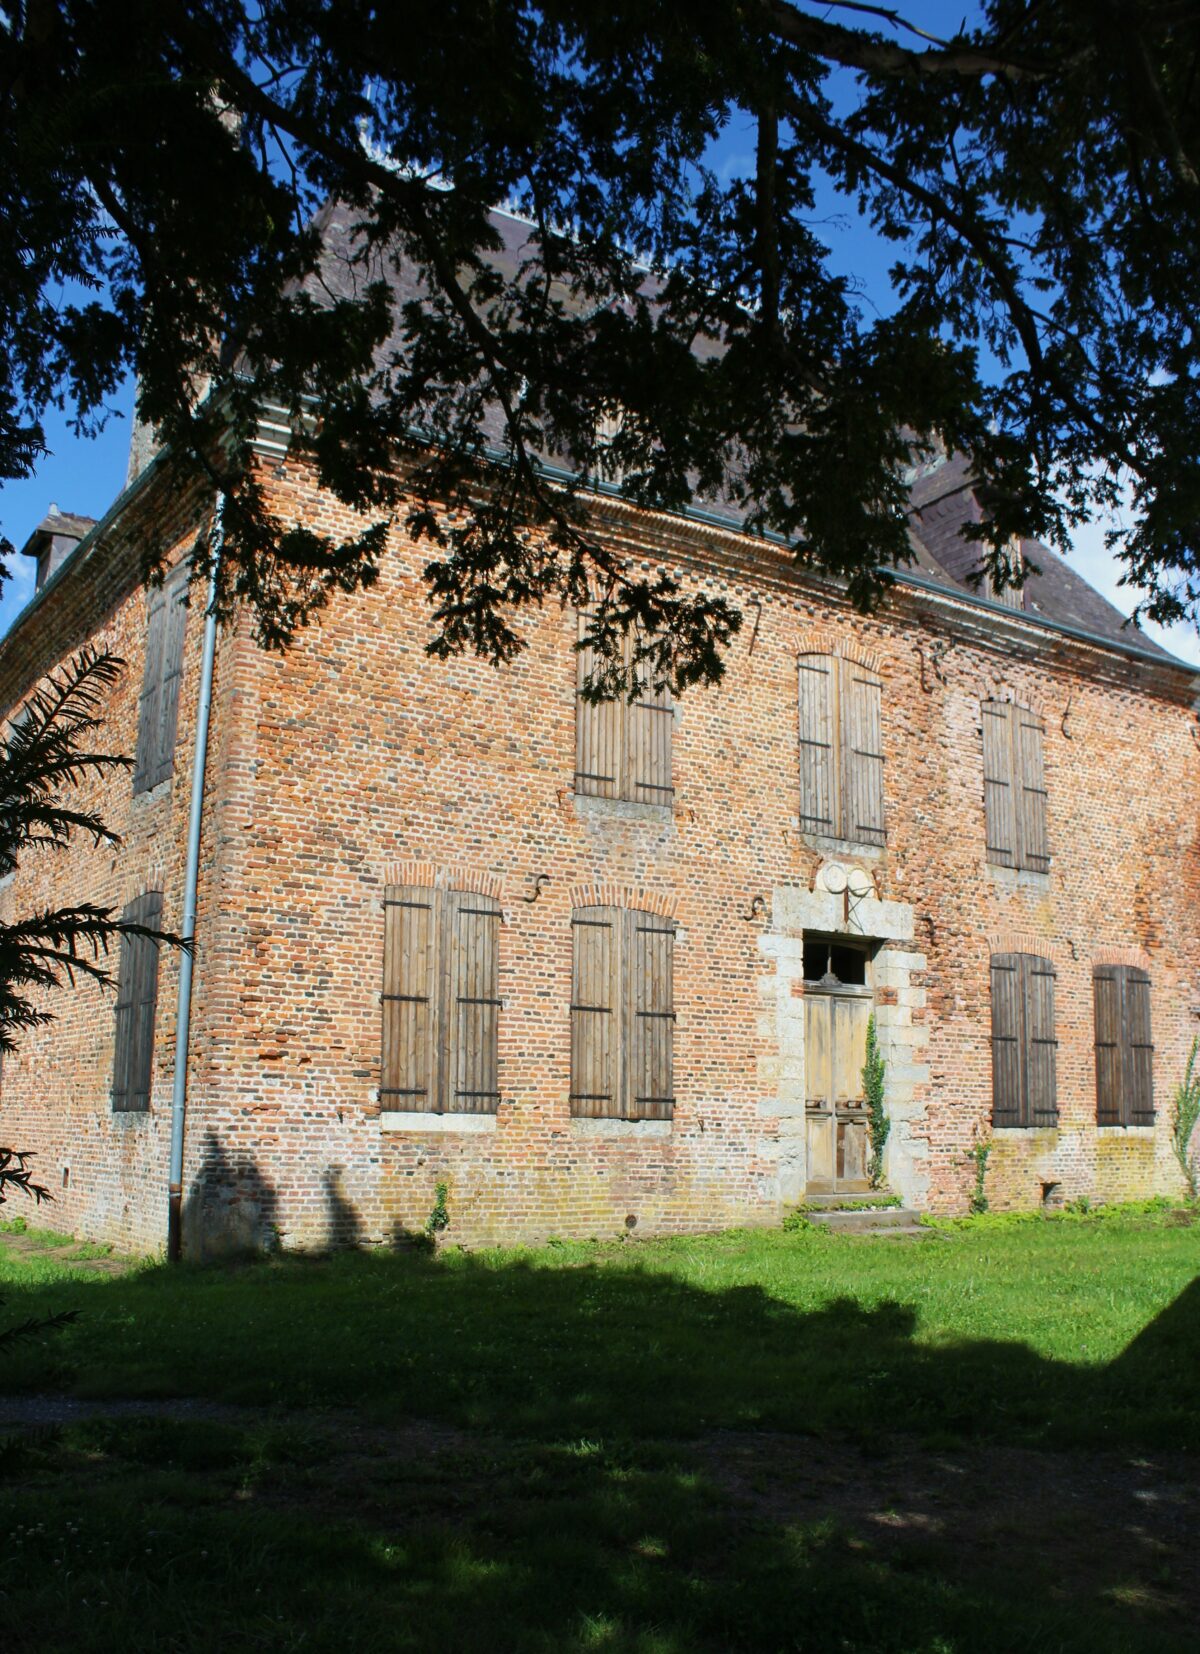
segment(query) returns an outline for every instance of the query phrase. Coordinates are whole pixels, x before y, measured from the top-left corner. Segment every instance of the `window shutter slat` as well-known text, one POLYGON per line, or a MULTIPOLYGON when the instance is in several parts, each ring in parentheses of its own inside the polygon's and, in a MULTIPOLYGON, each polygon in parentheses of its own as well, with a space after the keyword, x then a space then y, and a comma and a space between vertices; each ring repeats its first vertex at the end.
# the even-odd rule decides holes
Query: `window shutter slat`
MULTIPOLYGON (((119 1112, 146 1112, 151 1105, 153 1075, 153 1054, 158 981, 159 947, 152 939, 136 936, 122 937, 114 1033, 113 1110, 119 1112)), ((123 920, 153 928, 161 928, 162 892, 146 892, 127 905, 122 914, 123 920)))
POLYGON ((804 654, 798 660, 800 824, 802 829, 837 836, 841 830, 836 800, 835 741, 836 662, 832 656, 818 654, 804 654))
POLYGON ((441 893, 429 887, 389 886, 385 889, 383 1024, 380 1095, 382 1108, 392 1111, 436 1110, 440 1107, 436 1087, 435 1053, 438 1036, 437 980, 441 914, 441 893))
POLYGON ((499 1105, 498 1062, 499 960, 500 905, 492 897, 451 890, 446 895, 450 958, 450 1002, 448 1008, 448 1106, 456 1112, 493 1113, 499 1105))
POLYGON ((1129 966, 1124 972, 1123 1017, 1124 1063, 1126 1118, 1131 1125, 1153 1125, 1155 1117, 1153 1099, 1153 1047, 1151 1035, 1150 996, 1150 978, 1145 972, 1129 966))
POLYGON ((994 954, 991 961, 993 1087, 993 1122, 998 1127, 1020 1125, 1024 1119, 1023 1030, 1020 956, 1013 954, 994 954))
POLYGON ((157 766, 157 747, 161 718, 161 698, 167 603, 167 594, 164 588, 151 588, 147 594, 147 627, 143 683, 139 701, 139 724, 132 786, 135 793, 146 790, 155 783, 151 778, 157 766))
POLYGON ((579 909, 572 917, 573 955, 571 1013, 571 1113, 587 1117, 612 1117, 620 1114, 617 1061, 620 1045, 619 954, 619 911, 601 907, 579 909))
POLYGON ((627 738, 627 756, 630 798, 637 801, 669 806, 673 797, 672 774, 672 743, 674 712, 669 687, 657 691, 646 681, 635 701, 625 707, 627 738))
POLYGON ((1012 706, 1007 702, 984 701, 981 708, 982 721, 986 844, 987 859, 995 865, 1018 866, 1018 846, 1011 727, 1012 706))
POLYGON ((1122 1123, 1121 994, 1119 974, 1113 967, 1096 967, 1093 973, 1097 1121, 1099 1125, 1118 1125, 1122 1123))
POLYGON ((886 843, 884 820, 884 766, 881 722, 882 680, 843 661, 841 673, 843 689, 843 766, 845 801, 843 832, 847 838, 879 845, 886 843))
POLYGON ((1050 867, 1046 815, 1046 792, 1044 776, 1043 725, 1028 708, 1013 708, 1014 778, 1019 820, 1020 864, 1035 871, 1046 872, 1050 867))
POLYGON ((671 921, 639 911, 625 912, 627 942, 624 948, 631 1016, 629 1026, 630 1061, 625 1112, 634 1118, 670 1119, 673 1111, 673 1037, 674 1027, 673 966, 674 926, 671 921))
MULTIPOLYGON (((620 698, 593 702, 583 699, 583 688, 593 670, 599 665, 599 658, 589 645, 577 652, 576 715, 577 719, 576 790, 580 794, 613 798, 621 797, 621 783, 624 766, 623 737, 625 707, 620 698)), ((585 629, 586 616, 580 614, 579 626, 581 640, 585 629)))
POLYGON ((1028 1120, 1034 1126, 1054 1126, 1057 1122, 1055 1008, 1054 995, 1055 972, 1049 961, 1037 956, 1022 955, 1025 992, 1025 1008, 1028 1120))
POLYGON ((154 759, 149 785, 153 786, 173 775, 187 613, 186 564, 174 573, 165 590, 162 672, 158 701, 154 759))

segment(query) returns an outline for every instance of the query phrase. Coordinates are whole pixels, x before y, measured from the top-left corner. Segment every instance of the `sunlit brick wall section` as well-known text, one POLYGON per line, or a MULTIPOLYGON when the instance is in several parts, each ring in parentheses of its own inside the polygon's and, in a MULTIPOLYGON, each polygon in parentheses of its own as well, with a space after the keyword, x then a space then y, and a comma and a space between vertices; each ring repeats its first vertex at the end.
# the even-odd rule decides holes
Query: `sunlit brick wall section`
MULTIPOLYGON (((422 1229, 445 1182, 452 1240, 473 1244, 561 1235, 647 1234, 778 1220, 788 1183, 785 1078, 802 1085, 803 1059, 781 1045, 787 1002, 800 995, 799 934, 778 918, 831 857, 869 870, 880 912, 905 913, 911 934, 880 938, 876 991, 908 1144, 895 1164, 903 1195, 937 1211, 965 1210, 975 1175, 967 1151, 994 1136, 987 1193, 997 1208, 1084 1195, 1109 1200, 1176 1189, 1164 1116, 1200 1004, 1198 752, 1189 734, 1188 680, 957 602, 898 593, 870 619, 796 575, 773 551, 731 535, 613 505, 604 532, 630 557, 728 595, 747 616, 720 687, 687 692, 675 711, 672 804, 659 808, 575 796, 575 616, 550 607, 522 621, 529 648, 509 667, 429 660, 423 549, 397 531, 375 590, 335 601, 284 657, 259 652, 243 627, 220 642, 206 814, 185 1183, 185 1243, 195 1254, 217 1246, 385 1242, 422 1229), (500 1105, 495 1115, 403 1122, 379 1107, 384 887, 413 866, 500 899, 500 1105), (570 1115, 571 915, 581 890, 635 893, 641 906, 676 918, 674 1120, 577 1120, 570 1115), (817 636, 875 664, 882 676, 887 844, 879 849, 813 840, 799 830, 796 656, 817 636), (992 1132, 989 957, 998 937, 1039 937, 1056 963, 1058 1129, 992 1132), (1044 717, 1051 869, 1045 876, 989 867, 985 854, 980 700, 999 693, 1044 717), (1104 949, 1142 949, 1151 969, 1158 1121, 1154 1129, 1096 1129, 1091 968, 1104 949)), ((108 1113, 113 1009, 100 995, 59 996, 60 1022, 4 1068, 4 1133, 37 1149, 53 1182, 66 1159, 73 1167, 55 1221, 149 1247, 161 1243, 176 975, 167 961, 160 979, 154 1110, 131 1130, 108 1113)), ((168 923, 178 915, 200 631, 189 619, 175 778, 165 796, 136 805, 125 777, 108 783, 110 816, 128 838, 122 851, 91 854, 8 890, 120 895, 160 863, 168 923)), ((145 599, 133 590, 102 614, 98 587, 89 626, 112 635, 131 664, 113 708, 116 740, 132 750, 145 599)), ((341 531, 352 525, 293 460, 263 474, 282 514, 341 531)), ((37 625, 49 651, 71 630, 49 612, 37 625)))

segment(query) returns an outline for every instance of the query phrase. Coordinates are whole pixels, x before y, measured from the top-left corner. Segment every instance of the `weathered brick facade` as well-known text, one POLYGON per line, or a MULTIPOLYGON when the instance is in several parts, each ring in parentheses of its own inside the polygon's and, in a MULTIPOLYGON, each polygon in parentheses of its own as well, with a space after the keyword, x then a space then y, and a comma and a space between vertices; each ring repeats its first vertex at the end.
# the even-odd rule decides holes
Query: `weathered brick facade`
MULTIPOLYGON (((690 691, 675 711, 672 806, 635 805, 575 795, 576 617, 551 609, 526 618, 527 651, 509 668, 428 661, 422 551, 397 535, 375 590, 335 602, 284 658, 260 652, 241 628, 219 637, 204 819, 185 1159, 185 1248, 382 1240, 425 1224, 438 1182, 449 1184, 450 1239, 466 1242, 675 1231, 774 1221, 806 1188, 803 938, 806 932, 870 939, 869 977, 888 1073, 889 1183, 911 1203, 946 1212, 965 1209, 975 1173, 966 1151, 994 1135, 987 1189, 994 1205, 1033 1206, 1045 1196, 1110 1200, 1177 1190, 1165 1113, 1200 1007, 1200 836, 1193 674, 1050 631, 1033 615, 902 582, 880 615, 865 620, 760 541, 613 502, 603 507, 607 536, 636 561, 666 564, 725 593, 748 614, 719 689, 690 691), (500 1109, 494 1115, 401 1118, 379 1108, 383 888, 443 880, 501 901, 500 1109), (572 910, 594 903, 645 907, 675 917, 675 1112, 670 1122, 574 1119, 568 1107, 572 910), (873 849, 801 834, 797 793, 797 655, 833 646, 881 674, 887 846, 873 849), (1003 950, 1043 953, 1057 967, 1058 1127, 992 1132, 989 959, 1003 950), (990 867, 985 854, 980 702, 1007 696, 1043 715, 1051 868, 1048 876, 990 867), (1097 1129, 1091 971, 1102 961, 1142 963, 1151 971, 1156 1126, 1097 1129), (843 893, 835 867, 865 869, 868 894, 843 893)), ((37 1152, 60 1226, 153 1250, 164 1241, 178 963, 165 956, 160 973, 151 1111, 112 1114, 112 999, 90 988, 54 996, 57 1021, 4 1063, 0 1139, 37 1152)), ((108 643, 128 662, 108 723, 113 746, 133 751, 147 616, 137 551, 148 523, 186 552, 208 505, 174 497, 165 467, 71 561, 0 650, 0 705, 14 707, 39 675, 86 641, 108 643)), ((202 626, 197 606, 189 617, 173 780, 136 799, 123 775, 94 789, 123 846, 28 862, 0 893, 3 914, 76 896, 116 902, 161 887, 166 925, 179 923, 202 626)), ((263 471, 280 509, 338 526, 338 512, 293 458, 263 471)))

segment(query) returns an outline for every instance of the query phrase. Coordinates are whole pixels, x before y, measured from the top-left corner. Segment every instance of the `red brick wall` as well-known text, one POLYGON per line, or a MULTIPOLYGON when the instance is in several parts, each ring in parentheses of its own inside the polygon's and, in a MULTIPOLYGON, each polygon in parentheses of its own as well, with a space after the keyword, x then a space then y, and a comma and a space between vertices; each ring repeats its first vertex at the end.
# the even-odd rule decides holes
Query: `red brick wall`
MULTIPOLYGON (((1195 796, 1200 757, 1185 728, 1184 680, 1004 621, 1004 637, 974 610, 899 593, 881 616, 863 621, 752 544, 614 507, 611 532, 639 557, 662 558, 761 610, 732 648, 723 685, 685 696, 675 723, 675 805, 655 818, 574 796, 574 617, 551 608, 526 620, 527 651, 511 667, 427 660, 428 611, 419 574, 426 555, 399 537, 376 590, 336 602, 282 659, 227 635, 219 652, 201 899, 186 1173, 188 1245, 219 1237, 298 1244, 386 1237, 425 1224, 439 1180, 449 1184, 450 1239, 474 1242, 548 1235, 685 1230, 778 1217, 780 1154, 770 1062, 780 1054, 768 996, 770 918, 746 920, 753 896, 811 884, 824 853, 798 834, 795 653, 814 628, 872 651, 883 673, 888 849, 868 861, 886 901, 910 905, 925 968, 900 995, 929 1034, 912 1077, 926 1113, 908 1129, 929 1139, 922 1204, 962 1210, 974 1176, 964 1151, 990 1132, 989 938, 1012 930, 1042 938, 1057 962, 1059 1131, 999 1134, 988 1177, 993 1204, 1036 1204, 1045 1182, 1105 1200, 1175 1188, 1163 1117, 1154 1133, 1095 1130, 1090 969, 1100 947, 1139 946, 1150 956, 1159 1110, 1184 1059, 1200 997, 1200 953, 1193 919, 1200 887, 1195 796), (489 879, 502 900, 501 1108, 493 1131, 385 1132, 377 1116, 383 887, 394 865, 415 860, 489 879), (599 881, 676 905, 676 1117, 671 1127, 596 1127, 568 1116, 571 890, 599 881), (979 699, 997 689, 1044 711, 1052 870, 1045 879, 988 869, 984 855, 979 699), (919 659, 935 640, 953 640, 940 680, 919 659)), ((130 1129, 107 1114, 112 1006, 89 991, 59 999, 60 1022, 4 1069, 4 1135, 39 1150, 51 1175, 70 1156, 73 1176, 56 1215, 64 1225, 152 1246, 162 1239, 175 973, 169 963, 160 980, 154 1117, 130 1129)), ((82 856, 57 872, 80 891, 124 890, 160 858, 170 922, 178 914, 200 625, 191 619, 174 789, 168 799, 132 805, 126 780, 109 783, 109 813, 130 839, 118 856, 82 856)), ((145 600, 132 592, 105 624, 131 662, 114 714, 114 736, 132 750, 145 600)), ((313 517, 316 506, 302 470, 291 465, 271 479, 280 506, 313 517)), ((7 901, 32 891, 21 873, 7 901)))

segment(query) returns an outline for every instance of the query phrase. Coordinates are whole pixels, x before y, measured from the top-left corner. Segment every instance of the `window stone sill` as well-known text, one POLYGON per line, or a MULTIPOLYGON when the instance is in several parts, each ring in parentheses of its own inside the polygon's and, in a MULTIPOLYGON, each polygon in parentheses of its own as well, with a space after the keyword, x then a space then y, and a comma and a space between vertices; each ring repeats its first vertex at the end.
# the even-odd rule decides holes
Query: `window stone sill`
POLYGON ((879 861, 885 858, 887 851, 886 845, 850 840, 806 831, 800 828, 797 819, 793 818, 795 829, 804 844, 827 856, 841 856, 863 861, 879 861))
POLYGON ((1062 1128, 1060 1123, 1053 1126, 1031 1125, 1007 1126, 993 1123, 991 1128, 1004 1142, 1015 1139, 1029 1141, 1057 1139, 1062 1128))
POLYGON ((491 1114, 439 1113, 420 1111, 402 1111, 382 1110, 379 1116, 380 1130, 434 1134, 467 1134, 494 1133, 497 1128, 497 1115, 491 1114))
POLYGON ((986 862, 986 871, 993 884, 999 888, 1010 891, 1017 890, 1028 890, 1046 893, 1050 890, 1050 872, 1044 873, 1029 869, 1016 869, 986 862))
POLYGON ((574 1136, 606 1138, 615 1137, 654 1138, 662 1139, 671 1137, 673 1124, 672 1120, 600 1118, 572 1116, 570 1120, 570 1132, 574 1136))
POLYGON ((132 1130, 149 1121, 153 1113, 153 1109, 131 1109, 115 1110, 110 1107, 109 1112, 114 1128, 121 1130, 132 1130))
POLYGON ((1097 1136, 1103 1138, 1130 1138, 1153 1141, 1156 1135, 1156 1126, 1152 1125, 1114 1124, 1096 1125, 1097 1136))
POLYGON ((131 792, 131 801, 136 806, 148 806, 169 797, 172 790, 174 776, 169 776, 152 788, 131 792))
POLYGON ((609 798, 575 792, 573 796, 576 814, 581 820, 598 821, 643 821, 665 826, 673 824, 673 806, 609 798))

